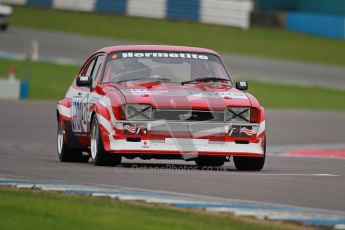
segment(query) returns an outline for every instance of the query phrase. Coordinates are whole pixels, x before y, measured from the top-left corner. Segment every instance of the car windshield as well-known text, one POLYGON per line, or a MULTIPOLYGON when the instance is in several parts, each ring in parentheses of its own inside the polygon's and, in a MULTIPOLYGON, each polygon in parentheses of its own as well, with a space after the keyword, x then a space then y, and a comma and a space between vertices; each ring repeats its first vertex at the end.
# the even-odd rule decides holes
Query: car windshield
POLYGON ((218 80, 218 78, 226 80, 230 85, 231 83, 228 73, 218 57, 212 54, 179 52, 165 52, 139 51, 137 52, 119 52, 109 55, 103 77, 103 82, 106 83, 110 82, 114 83, 118 83, 130 81, 149 81, 180 82, 192 81, 192 80, 205 78, 218 80))

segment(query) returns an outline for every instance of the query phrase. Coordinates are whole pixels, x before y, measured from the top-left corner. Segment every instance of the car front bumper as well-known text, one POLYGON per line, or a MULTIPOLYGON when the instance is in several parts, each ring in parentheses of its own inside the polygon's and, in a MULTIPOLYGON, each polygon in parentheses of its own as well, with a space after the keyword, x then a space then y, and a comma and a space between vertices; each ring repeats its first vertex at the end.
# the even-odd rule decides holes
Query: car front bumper
POLYGON ((207 123, 201 122, 173 122, 159 121, 137 122, 117 121, 112 125, 106 120, 101 118, 101 131, 105 149, 110 152, 114 153, 129 154, 183 154, 187 157, 195 157, 195 155, 230 156, 248 156, 263 157, 265 153, 264 141, 265 135, 265 121, 258 124, 207 123), (252 134, 248 136, 244 137, 240 135, 237 136, 229 135, 233 127, 247 127, 251 129, 252 134), (131 126, 131 132, 127 131, 129 123, 131 126))

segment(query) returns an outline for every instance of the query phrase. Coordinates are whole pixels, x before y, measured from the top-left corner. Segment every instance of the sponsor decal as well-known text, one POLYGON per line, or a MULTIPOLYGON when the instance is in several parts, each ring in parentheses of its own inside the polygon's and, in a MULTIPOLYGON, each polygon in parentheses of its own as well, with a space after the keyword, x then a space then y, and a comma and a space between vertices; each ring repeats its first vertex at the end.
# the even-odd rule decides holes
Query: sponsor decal
POLYGON ((232 98, 237 99, 247 99, 247 96, 243 93, 237 93, 233 92, 228 95, 232 98))
POLYGON ((126 135, 146 135, 147 133, 147 128, 142 124, 135 124, 127 123, 123 123, 123 134, 126 135))
POLYGON ((176 53, 156 52, 127 52, 125 53, 121 53, 122 58, 177 58, 192 59, 207 60, 210 58, 206 55, 194 53, 176 53))
POLYGON ((235 99, 247 99, 247 97, 244 93, 230 92, 222 92, 218 94, 223 97, 229 97, 235 99))
POLYGON ((239 134, 240 126, 232 126, 229 132, 229 137, 239 137, 239 134))
POLYGON ((245 127, 241 127, 240 132, 240 136, 243 137, 251 137, 253 133, 252 131, 252 127, 251 126, 247 126, 245 127))
POLYGON ((151 93, 151 91, 147 89, 122 89, 122 91, 123 93, 136 95, 149 94, 151 93))
POLYGON ((125 124, 124 123, 123 128, 124 133, 127 132, 131 134, 135 134, 136 132, 136 127, 134 126, 129 125, 131 124, 125 124))
POLYGON ((229 131, 229 137, 241 137, 248 138, 252 137, 253 131, 251 126, 232 126, 229 131))
POLYGON ((244 87, 248 84, 246 82, 240 82, 240 86, 244 87))
POLYGON ((149 146, 147 141, 144 141, 142 147, 142 148, 147 149, 149 148, 149 146))
POLYGON ((196 114, 192 114, 192 112, 186 112, 188 113, 180 114, 178 116, 180 121, 181 120, 187 120, 193 118, 195 118, 193 119, 197 118, 197 115, 196 114))
POLYGON ((122 89, 122 92, 127 94, 131 94, 136 96, 141 95, 146 95, 144 94, 156 96, 158 95, 171 96, 189 96, 193 98, 207 97, 208 98, 214 98, 223 97, 221 98, 228 97, 234 99, 247 99, 247 97, 244 93, 228 92, 204 92, 196 91, 176 90, 157 90, 151 91, 147 89, 142 89, 135 88, 131 89, 122 89))
POLYGON ((82 81, 88 81, 89 78, 85 76, 81 76, 80 79, 82 81))

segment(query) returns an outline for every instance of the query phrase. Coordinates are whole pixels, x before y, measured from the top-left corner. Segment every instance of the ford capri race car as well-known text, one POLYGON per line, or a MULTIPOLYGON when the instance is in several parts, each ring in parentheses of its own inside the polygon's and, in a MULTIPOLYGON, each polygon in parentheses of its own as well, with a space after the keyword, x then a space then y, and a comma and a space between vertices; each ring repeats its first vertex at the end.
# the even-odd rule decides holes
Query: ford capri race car
POLYGON ((61 161, 87 162, 91 156, 93 164, 113 166, 120 164, 122 158, 133 159, 137 157, 144 159, 181 159, 194 162, 199 166, 221 166, 232 157, 237 170, 261 170, 265 162, 266 143, 265 132, 265 116, 264 109, 254 97, 245 91, 248 87, 247 82, 243 81, 234 84, 218 54, 211 50, 199 48, 168 46, 112 46, 98 50, 84 63, 66 94, 64 99, 59 101, 57 107, 57 120, 58 124, 57 139, 58 156, 61 161))
POLYGON ((2 5, 0 2, 0 30, 4 31, 7 30, 9 25, 10 19, 12 12, 12 7, 6 5, 2 5))

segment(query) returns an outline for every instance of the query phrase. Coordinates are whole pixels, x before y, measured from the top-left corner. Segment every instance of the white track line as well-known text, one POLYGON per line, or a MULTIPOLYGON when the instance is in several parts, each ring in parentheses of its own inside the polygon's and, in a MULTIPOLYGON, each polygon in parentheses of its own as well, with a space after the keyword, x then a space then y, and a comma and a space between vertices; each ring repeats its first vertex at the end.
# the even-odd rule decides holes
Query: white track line
POLYGON ((233 175, 235 175, 258 176, 303 176, 320 177, 335 177, 340 175, 332 174, 325 174, 321 173, 317 174, 311 174, 293 173, 291 174, 287 173, 283 174, 285 173, 279 174, 281 173, 237 173, 233 175))

